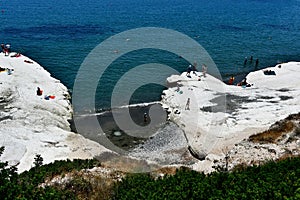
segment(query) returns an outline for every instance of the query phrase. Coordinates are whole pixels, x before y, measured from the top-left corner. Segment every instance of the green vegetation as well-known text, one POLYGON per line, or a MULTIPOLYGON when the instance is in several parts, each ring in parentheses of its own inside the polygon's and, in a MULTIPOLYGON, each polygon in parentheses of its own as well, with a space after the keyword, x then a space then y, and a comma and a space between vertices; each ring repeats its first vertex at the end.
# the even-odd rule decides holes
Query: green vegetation
POLYGON ((115 195, 113 199, 185 199, 300 199, 300 158, 291 158, 276 163, 274 162, 270 162, 264 165, 244 168, 228 173, 222 173, 216 172, 208 175, 185 169, 178 170, 174 176, 168 176, 164 178, 155 179, 148 174, 135 174, 128 176, 115 186, 115 195))
MULTIPOLYGON (((300 158, 290 158, 276 162, 270 162, 262 166, 246 167, 240 167, 231 172, 217 172, 207 175, 184 168, 177 170, 176 175, 167 175, 163 178, 155 178, 149 174, 129 174, 120 182, 115 183, 109 179, 104 178, 96 175, 87 175, 83 176, 82 173, 78 173, 79 170, 99 166, 99 161, 95 160, 91 160, 57 161, 47 165, 43 165, 43 159, 40 155, 36 155, 34 163, 34 167, 30 170, 17 175, 16 167, 9 167, 7 162, 0 162, 0 193, 2 199, 118 199, 193 199, 296 199, 300 199, 300 158), (72 172, 72 179, 68 182, 51 186, 42 187, 41 184, 57 176, 64 176, 67 172, 72 172)), ((0 147, 0 155, 4 152, 4 147, 0 147)))
MULTIPOLYGON (((72 191, 71 186, 63 189, 59 187, 50 187, 48 186, 44 187, 40 187, 40 184, 44 182, 46 179, 50 179, 57 175, 61 175, 74 170, 79 171, 77 170, 86 169, 99 165, 99 161, 95 160, 76 160, 72 161, 68 160, 64 161, 57 161, 53 163, 45 165, 42 165, 43 159, 40 155, 36 155, 34 163, 34 167, 28 171, 24 172, 20 174, 17 174, 17 168, 13 166, 14 167, 9 167, 7 162, 0 162, 0 193, 2 199, 76 199, 76 194, 72 191)), ((4 147, 0 147, 0 156, 4 152, 4 147)), ((78 181, 73 181, 77 184, 83 184, 78 181)))

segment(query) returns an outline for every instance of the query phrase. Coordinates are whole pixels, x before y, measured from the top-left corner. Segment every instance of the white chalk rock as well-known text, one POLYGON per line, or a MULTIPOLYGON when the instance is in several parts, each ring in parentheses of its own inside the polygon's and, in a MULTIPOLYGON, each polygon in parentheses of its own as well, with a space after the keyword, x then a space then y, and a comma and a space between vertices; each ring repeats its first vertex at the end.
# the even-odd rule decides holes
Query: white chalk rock
POLYGON ((43 158, 45 164, 56 160, 80 158, 84 159, 92 157, 104 151, 109 151, 97 143, 86 139, 80 135, 71 132, 68 121, 72 116, 72 107, 67 97, 68 93, 67 88, 57 80, 51 77, 52 76, 37 63, 24 55, 14 57, 15 53, 11 53, 7 56, 0 52, 0 131, 1 135, 0 140, 0 146, 5 146, 5 152, 0 158, 3 161, 8 161, 11 163, 19 163, 18 168, 19 172, 30 169, 33 165, 34 157, 39 153, 43 158), (36 92, 38 86, 43 90, 43 94, 39 97, 36 92), (53 97, 44 99, 45 95, 53 97), (13 71, 13 73, 8 73, 8 71, 13 71))
MULTIPOLYGON (((167 81, 173 87, 163 91, 162 102, 164 108, 168 109, 170 119, 179 125, 185 132, 188 140, 193 149, 203 151, 207 154, 211 154, 222 155, 235 144, 255 133, 266 130, 272 124, 276 121, 283 119, 289 115, 300 111, 300 62, 290 62, 249 73, 246 77, 250 87, 231 85, 227 85, 221 81, 209 75, 199 81, 200 71, 195 76, 192 72, 190 78, 186 76, 186 73, 169 77, 167 81), (188 104, 187 98, 191 98, 188 104)), ((194 166, 195 169, 210 169, 210 166, 203 167, 200 163, 211 164, 211 162, 203 161, 194 166)))

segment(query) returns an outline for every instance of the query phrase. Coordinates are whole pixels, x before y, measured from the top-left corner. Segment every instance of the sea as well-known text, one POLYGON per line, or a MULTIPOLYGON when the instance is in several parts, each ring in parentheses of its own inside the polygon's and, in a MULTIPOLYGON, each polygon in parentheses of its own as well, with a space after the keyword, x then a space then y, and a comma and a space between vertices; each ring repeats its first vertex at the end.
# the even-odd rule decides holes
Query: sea
MULTIPOLYGON (((78 70, 86 57, 97 45, 109 38, 121 32, 136 28, 149 27, 157 27, 169 29, 180 32, 197 41, 209 54, 216 64, 224 80, 228 79, 231 75, 245 74, 254 70, 253 64, 243 65, 245 57, 253 56, 254 60, 259 59, 258 68, 263 68, 287 61, 300 61, 300 0, 175 0, 88 0, 84 1, 76 0, 29 0, 23 1, 17 0, 1 1, 0 3, 1 18, 0 29, 0 43, 10 43, 12 50, 25 54, 35 60, 72 91, 78 70)), ((95 99, 97 110, 109 109, 111 105, 110 101, 112 92, 116 83, 124 73, 138 65, 148 63, 164 63, 180 72, 185 71, 189 63, 168 52, 162 52, 148 49, 139 53, 135 52, 122 57, 114 63, 114 68, 123 73, 112 72, 102 77, 99 82, 95 99)), ((138 103, 159 101, 164 86, 153 84, 147 84, 133 92, 130 103, 138 103)))

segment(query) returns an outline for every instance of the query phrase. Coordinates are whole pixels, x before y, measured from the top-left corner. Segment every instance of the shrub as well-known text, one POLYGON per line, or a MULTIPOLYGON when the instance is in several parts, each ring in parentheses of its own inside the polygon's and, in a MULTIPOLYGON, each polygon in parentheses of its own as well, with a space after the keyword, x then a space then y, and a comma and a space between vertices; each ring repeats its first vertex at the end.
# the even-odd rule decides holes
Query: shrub
MULTIPOLYGON (((95 160, 75 160, 71 162, 70 160, 62 161, 57 161, 53 163, 46 165, 42 165, 43 159, 39 154, 35 158, 34 167, 28 171, 26 171, 20 174, 17 174, 17 168, 13 166, 9 167, 7 162, 0 162, 0 193, 2 199, 76 199, 76 194, 71 186, 72 190, 64 189, 57 187, 40 187, 39 184, 43 183, 46 178, 51 178, 55 175, 62 174, 74 170, 79 170, 93 167, 99 165, 99 161, 95 160)), ((88 186, 86 186, 84 181, 76 180, 73 181, 75 188, 88 192, 88 186)), ((4 147, 0 147, 0 157, 5 149, 4 147)))
POLYGON ((300 158, 290 158, 277 163, 271 162, 261 166, 248 167, 228 173, 215 172, 211 174, 205 175, 202 173, 186 170, 180 170, 173 176, 167 176, 162 179, 154 179, 148 174, 136 174, 125 177, 122 182, 116 184, 114 190, 115 190, 113 199, 198 199, 282 199, 286 198, 297 199, 300 189, 300 158))

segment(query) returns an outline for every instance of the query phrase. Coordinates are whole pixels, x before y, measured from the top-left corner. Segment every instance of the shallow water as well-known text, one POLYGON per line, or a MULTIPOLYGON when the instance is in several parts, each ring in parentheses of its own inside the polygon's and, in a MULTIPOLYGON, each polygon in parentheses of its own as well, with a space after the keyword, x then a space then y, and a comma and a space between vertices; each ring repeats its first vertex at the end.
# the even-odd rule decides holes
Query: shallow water
POLYGON ((106 147, 109 145, 105 143, 106 138, 116 146, 121 149, 125 151, 131 150, 135 148, 139 145, 143 143, 148 139, 153 137, 153 135, 157 134, 160 129, 166 125, 167 119, 162 115, 158 122, 154 124, 149 127, 150 122, 151 124, 151 118, 145 122, 144 119, 144 113, 149 113, 149 109, 153 104, 146 106, 137 106, 129 108, 130 118, 128 118, 126 114, 127 108, 118 108, 113 111, 124 120, 133 120, 136 124, 142 128, 148 126, 146 129, 140 130, 135 129, 127 130, 120 129, 114 118, 112 111, 107 111, 100 113, 96 115, 87 115, 75 116, 75 129, 80 130, 80 134, 87 138, 97 142, 101 144, 106 147), (98 123, 94 124, 92 119, 96 116, 98 123))

